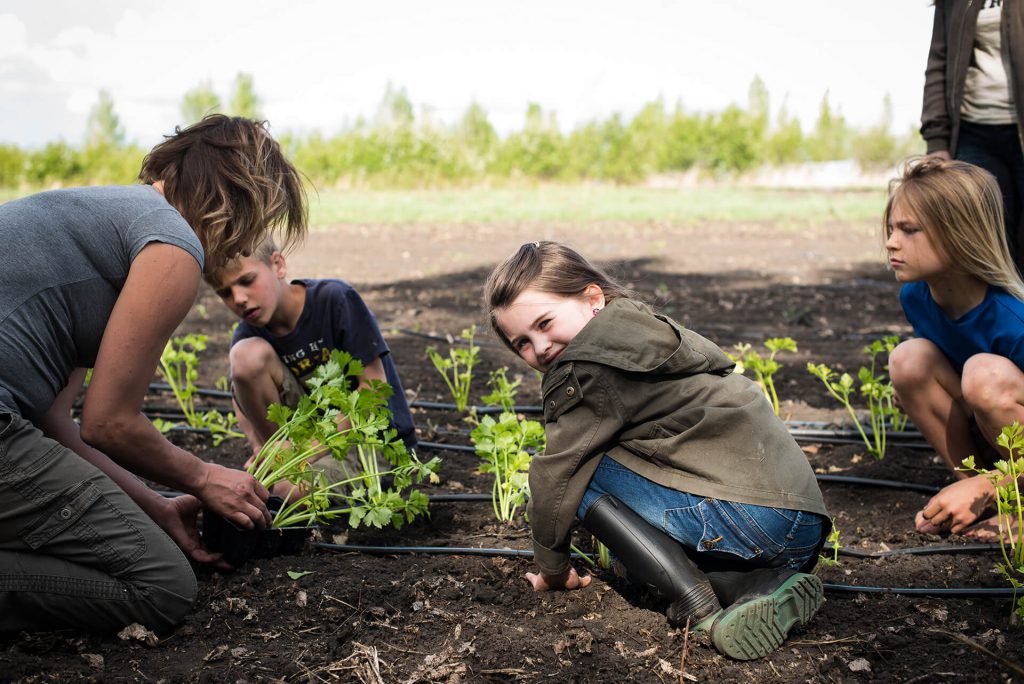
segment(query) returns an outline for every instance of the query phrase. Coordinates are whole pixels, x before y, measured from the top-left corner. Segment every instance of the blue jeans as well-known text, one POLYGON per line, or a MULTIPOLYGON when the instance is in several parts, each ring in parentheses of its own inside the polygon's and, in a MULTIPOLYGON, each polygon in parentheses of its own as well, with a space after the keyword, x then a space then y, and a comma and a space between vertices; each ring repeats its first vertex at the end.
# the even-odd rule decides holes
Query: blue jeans
POLYGON ((956 158, 983 168, 995 176, 1003 196, 1005 229, 1012 258, 1020 271, 1022 266, 1020 250, 1023 246, 1020 225, 1024 203, 1024 156, 1016 124, 994 125, 978 124, 964 121, 960 125, 956 158))
POLYGON ((653 526, 679 541, 699 566, 712 566, 716 569, 739 569, 759 567, 787 567, 798 569, 816 556, 823 533, 823 518, 817 514, 801 511, 739 503, 698 496, 659 485, 635 473, 605 455, 601 461, 578 508, 577 515, 583 521, 589 508, 601 495, 610 494, 633 510, 653 526))

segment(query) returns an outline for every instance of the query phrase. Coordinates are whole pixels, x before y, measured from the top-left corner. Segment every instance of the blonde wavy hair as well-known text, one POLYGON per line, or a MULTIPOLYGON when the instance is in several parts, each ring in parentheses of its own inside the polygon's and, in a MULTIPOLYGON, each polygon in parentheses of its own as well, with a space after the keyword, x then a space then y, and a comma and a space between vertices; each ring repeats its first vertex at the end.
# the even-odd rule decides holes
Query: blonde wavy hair
POLYGON ((949 268, 975 277, 989 285, 1001 288, 1018 299, 1024 300, 1024 285, 1011 257, 1004 229, 1002 196, 997 181, 989 172, 965 162, 931 157, 913 157, 905 163, 902 175, 890 182, 888 199, 882 217, 883 236, 887 239, 892 230, 890 222, 894 206, 898 204, 918 221, 949 268))
POLYGON ((304 240, 308 224, 305 192, 300 174, 285 157, 279 145, 268 132, 266 123, 244 118, 213 114, 184 129, 179 127, 144 158, 138 179, 148 185, 162 180, 164 196, 183 216, 203 243, 207 270, 218 269, 234 256, 252 254, 258 244, 275 230, 279 230, 284 246, 293 246, 304 240))

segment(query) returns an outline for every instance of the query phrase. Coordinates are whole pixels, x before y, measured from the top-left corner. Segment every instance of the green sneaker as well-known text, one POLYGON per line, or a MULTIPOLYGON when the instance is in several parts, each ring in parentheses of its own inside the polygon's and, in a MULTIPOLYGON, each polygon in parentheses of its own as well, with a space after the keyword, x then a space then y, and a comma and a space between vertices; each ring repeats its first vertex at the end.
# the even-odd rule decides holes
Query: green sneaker
POLYGON ((815 575, 784 570, 773 576, 766 576, 765 580, 718 614, 710 629, 712 641, 720 653, 739 660, 750 660, 763 657, 778 649, 783 643, 791 630, 810 621, 822 604, 824 591, 820 579, 815 575))

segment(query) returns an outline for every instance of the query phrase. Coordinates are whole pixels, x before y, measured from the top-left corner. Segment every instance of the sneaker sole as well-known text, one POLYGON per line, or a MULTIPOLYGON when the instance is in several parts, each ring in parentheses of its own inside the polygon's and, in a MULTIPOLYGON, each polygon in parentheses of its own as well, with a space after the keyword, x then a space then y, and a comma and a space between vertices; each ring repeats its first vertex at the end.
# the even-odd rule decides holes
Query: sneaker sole
POLYGON ((791 630, 810 621, 823 602, 823 586, 818 576, 800 573, 790 578, 771 594, 726 609, 715 622, 711 629, 713 643, 721 653, 739 660, 750 660, 763 657, 777 650, 783 643, 791 630))

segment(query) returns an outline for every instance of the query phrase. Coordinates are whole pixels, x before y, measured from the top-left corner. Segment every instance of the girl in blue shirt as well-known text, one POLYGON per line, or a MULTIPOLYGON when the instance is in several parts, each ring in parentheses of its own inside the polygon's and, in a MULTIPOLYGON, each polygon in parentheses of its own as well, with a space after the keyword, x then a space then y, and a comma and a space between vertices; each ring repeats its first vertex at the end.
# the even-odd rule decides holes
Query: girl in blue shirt
POLYGON ((997 541, 1001 530, 993 511, 995 489, 989 478, 956 470, 969 455, 988 467, 1000 456, 995 442, 1003 427, 1024 419, 1024 286, 1009 253, 1003 227, 1002 196, 993 175, 965 162, 928 157, 909 163, 901 178, 894 182, 883 217, 889 265, 903 286, 899 298, 916 337, 898 345, 889 358, 890 376, 903 409, 957 477, 957 481, 940 490, 915 517, 916 529, 922 533, 960 532, 984 541, 997 541))

